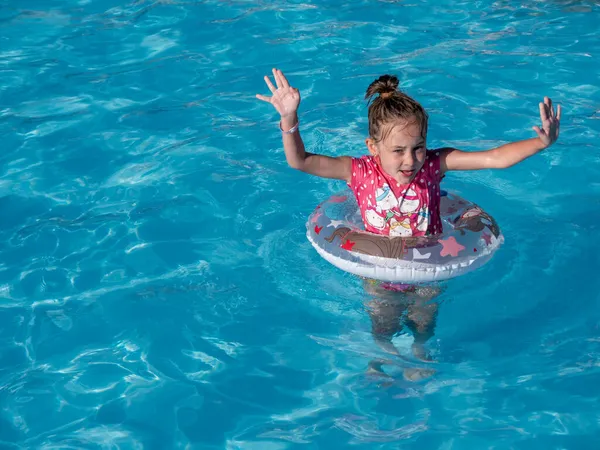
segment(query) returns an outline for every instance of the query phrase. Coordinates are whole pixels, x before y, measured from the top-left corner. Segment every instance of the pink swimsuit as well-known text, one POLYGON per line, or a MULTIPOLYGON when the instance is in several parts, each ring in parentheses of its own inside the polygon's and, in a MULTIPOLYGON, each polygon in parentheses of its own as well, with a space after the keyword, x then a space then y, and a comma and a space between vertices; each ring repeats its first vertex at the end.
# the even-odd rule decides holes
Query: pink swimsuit
POLYGON ((440 199, 440 182, 443 176, 440 170, 439 151, 427 151, 426 160, 422 167, 410 184, 398 184, 392 177, 385 173, 373 156, 364 156, 360 158, 352 158, 352 176, 350 186, 355 195, 359 205, 366 230, 373 233, 394 236, 421 236, 442 233, 442 225, 439 211, 440 199))

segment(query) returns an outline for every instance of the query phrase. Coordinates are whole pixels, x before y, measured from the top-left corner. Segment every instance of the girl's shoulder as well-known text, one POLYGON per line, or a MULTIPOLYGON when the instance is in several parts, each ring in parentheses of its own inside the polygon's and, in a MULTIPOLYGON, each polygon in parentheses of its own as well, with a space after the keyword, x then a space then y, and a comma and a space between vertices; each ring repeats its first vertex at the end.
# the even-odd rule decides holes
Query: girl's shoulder
POLYGON ((440 159, 441 149, 427 149, 425 161, 423 167, 421 171, 424 177, 431 181, 440 182, 443 177, 441 170, 440 163, 440 159))
POLYGON ((350 188, 356 192, 363 191, 367 189, 374 188, 380 184, 381 180, 385 178, 375 158, 370 155, 364 155, 360 157, 352 157, 351 174, 351 179, 348 185, 350 188))
POLYGON ((374 156, 370 155, 363 155, 359 157, 352 157, 352 160, 353 164, 375 165, 376 165, 376 161, 374 156))
POLYGON ((352 157, 352 176, 357 177, 361 179, 369 178, 377 174, 379 167, 374 157, 370 155, 364 155, 360 157, 352 157))
POLYGON ((429 159, 439 159, 442 151, 444 149, 427 149, 426 154, 426 158, 429 159))

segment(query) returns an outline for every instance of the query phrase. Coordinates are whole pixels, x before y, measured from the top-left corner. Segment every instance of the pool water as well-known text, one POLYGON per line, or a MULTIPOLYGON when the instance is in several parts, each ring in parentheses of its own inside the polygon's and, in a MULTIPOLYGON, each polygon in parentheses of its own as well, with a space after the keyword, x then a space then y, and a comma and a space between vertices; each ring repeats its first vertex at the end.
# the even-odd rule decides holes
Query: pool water
POLYGON ((27 0, 0 3, 0 162, 0 448, 288 449, 299 448, 414 449, 594 449, 600 437, 600 298, 599 293, 600 139, 600 8, 596 1, 341 1, 27 0), (268 93, 261 77, 279 66, 302 93, 301 133, 309 150, 330 155, 362 155, 367 131, 365 89, 374 78, 385 73, 397 74, 403 88, 430 112, 429 147, 453 146, 472 151, 535 136, 531 128, 539 123, 538 103, 546 94, 563 106, 561 137, 553 147, 510 170, 449 173, 442 186, 480 204, 498 220, 507 241, 486 267, 445 284, 435 334, 428 344, 436 373, 419 381, 405 381, 403 370, 423 365, 410 356, 410 333, 394 338, 406 358, 390 358, 374 342, 362 282, 323 261, 305 238, 305 220, 317 203, 343 188, 343 183, 314 178, 286 167, 274 110, 253 96, 268 93), (372 358, 388 358, 387 379, 366 374, 372 358))

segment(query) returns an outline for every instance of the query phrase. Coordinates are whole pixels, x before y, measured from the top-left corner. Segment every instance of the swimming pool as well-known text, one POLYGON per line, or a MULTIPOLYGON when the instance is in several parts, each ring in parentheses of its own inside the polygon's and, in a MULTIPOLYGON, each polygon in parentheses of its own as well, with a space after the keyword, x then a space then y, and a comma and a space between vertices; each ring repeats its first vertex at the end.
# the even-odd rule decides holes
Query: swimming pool
MULTIPOLYGON (((0 4, 0 130, 2 137, 0 244, 0 442, 4 448, 130 448, 275 449, 300 448, 591 448, 599 437, 599 266, 600 172, 598 146, 600 122, 598 5, 587 1, 381 2, 146 1, 30 0, 0 4), (362 155, 367 128, 364 92, 371 80, 384 73, 397 73, 403 87, 430 111, 429 145, 478 149, 533 136, 538 101, 547 94, 564 107, 560 141, 547 151, 507 171, 449 174, 442 185, 480 204, 499 221, 507 243, 482 270, 447 283, 431 348, 436 374, 417 383, 403 380, 402 369, 418 362, 395 360, 385 367, 392 380, 366 375, 368 361, 385 356, 372 340, 362 284, 321 260, 306 239, 304 222, 316 204, 344 186, 310 177, 286 167, 275 115, 253 95, 265 92, 262 76, 278 65, 302 92, 301 129, 308 148, 333 155, 362 155)), ((408 350, 410 337, 397 336, 398 347, 408 350)))

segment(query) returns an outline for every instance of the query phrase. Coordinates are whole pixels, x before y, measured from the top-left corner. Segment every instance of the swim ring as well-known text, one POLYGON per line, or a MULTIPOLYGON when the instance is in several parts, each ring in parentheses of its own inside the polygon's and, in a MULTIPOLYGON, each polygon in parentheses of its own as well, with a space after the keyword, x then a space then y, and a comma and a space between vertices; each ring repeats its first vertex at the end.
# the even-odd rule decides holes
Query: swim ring
POLYGON ((444 233, 433 236, 415 237, 393 237, 378 235, 365 231, 359 208, 352 192, 334 195, 319 205, 307 220, 307 238, 323 258, 340 269, 359 276, 388 282, 415 283, 450 279, 477 269, 489 261, 504 240, 496 221, 479 206, 452 193, 443 192, 440 205, 444 233))

